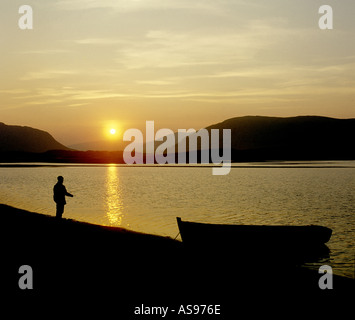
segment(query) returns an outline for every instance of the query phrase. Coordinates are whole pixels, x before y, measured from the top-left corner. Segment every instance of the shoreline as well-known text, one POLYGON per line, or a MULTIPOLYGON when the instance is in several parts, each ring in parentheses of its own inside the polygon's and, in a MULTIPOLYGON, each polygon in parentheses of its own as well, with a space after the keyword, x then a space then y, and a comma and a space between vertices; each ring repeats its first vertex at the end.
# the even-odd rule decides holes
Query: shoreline
MULTIPOLYGON (((79 162, 43 162, 30 161, 26 162, 0 162, 0 168, 29 168, 52 167, 112 167, 110 166, 128 168, 210 168, 218 168, 222 167, 221 165, 207 164, 136 164, 114 163, 101 163, 79 162)), ((355 160, 265 160, 263 161, 253 161, 231 162, 230 165, 231 168, 355 168, 355 160), (343 165, 339 165, 339 163, 343 163, 343 165)))
POLYGON ((291 266, 263 265, 262 260, 256 263, 240 260, 236 251, 227 257, 219 257, 218 252, 194 251, 188 250, 182 243, 171 238, 130 231, 122 228, 101 226, 68 219, 58 220, 54 217, 15 208, 0 203, 0 216, 5 230, 1 234, 1 240, 4 245, 2 271, 5 281, 1 288, 11 295, 20 296, 24 293, 17 286, 19 265, 29 265, 34 269, 35 279, 33 293, 39 297, 79 294, 83 296, 101 297, 117 289, 117 301, 122 301, 128 305, 146 303, 153 301, 171 303, 201 300, 224 304, 226 308, 232 308, 236 299, 246 299, 246 297, 266 297, 271 300, 281 298, 285 295, 306 298, 323 298, 347 295, 353 290, 355 280, 333 274, 334 290, 321 290, 317 284, 321 276, 317 271, 291 266), (233 288, 233 297, 228 289, 233 288))

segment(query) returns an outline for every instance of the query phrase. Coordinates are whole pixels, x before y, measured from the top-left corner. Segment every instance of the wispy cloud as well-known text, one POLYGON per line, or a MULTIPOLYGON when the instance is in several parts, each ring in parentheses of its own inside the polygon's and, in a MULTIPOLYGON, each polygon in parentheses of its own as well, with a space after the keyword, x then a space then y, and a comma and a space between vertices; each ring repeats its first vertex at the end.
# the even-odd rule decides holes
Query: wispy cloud
MULTIPOLYGON (((215 14, 219 13, 224 4, 229 2, 227 1, 197 0, 193 1, 187 0, 121 0, 99 0, 101 1, 93 0, 58 0, 54 5, 58 8, 66 10, 77 10, 98 9, 103 8, 115 10, 121 12, 127 12, 147 10, 186 9, 198 11, 207 11, 215 14)), ((246 5, 247 2, 239 0, 233 0, 242 5, 246 5)))
MULTIPOLYGON (((291 1, 204 0, 36 0, 42 16, 36 22, 34 32, 28 33, 17 30, 16 25, 11 29, 3 28, 1 40, 2 56, 0 67, 3 76, 0 82, 1 110, 14 109, 12 117, 17 117, 16 108, 29 106, 27 110, 44 110, 54 118, 59 115, 61 107, 69 107, 67 111, 76 117, 81 109, 87 108, 94 122, 100 116, 105 117, 111 111, 115 116, 118 105, 133 124, 139 116, 147 115, 161 119, 165 116, 161 108, 171 105, 171 118, 180 117, 180 108, 187 108, 196 113, 198 122, 201 114, 213 120, 217 108, 220 117, 234 116, 237 109, 252 113, 264 108, 283 105, 303 106, 304 110, 323 110, 325 104, 335 104, 351 109, 355 92, 355 81, 353 76, 355 69, 354 42, 350 41, 353 31, 353 20, 350 13, 355 6, 353 2, 347 0, 345 5, 337 5, 337 17, 342 11, 345 22, 338 20, 334 30, 322 32, 317 25, 317 6, 306 0, 291 4, 291 1), (211 108, 209 113, 204 109, 206 104, 211 108)), ((14 6, 5 7, 5 16, 14 6)))
POLYGON ((25 74, 25 75, 20 78, 20 80, 28 81, 37 80, 44 80, 53 79, 61 77, 65 77, 69 75, 73 75, 78 73, 77 71, 71 70, 41 70, 43 71, 29 72, 25 74))
POLYGON ((179 81, 180 80, 165 79, 167 80, 162 79, 160 80, 139 80, 135 82, 138 84, 148 85, 157 86, 167 86, 176 85, 179 81))
POLYGON ((283 31, 279 23, 274 24, 257 20, 249 22, 247 26, 239 33, 234 30, 224 30, 209 33, 196 31, 186 32, 176 32, 164 30, 150 30, 140 42, 133 42, 124 47, 117 50, 118 57, 116 61, 127 68, 171 68, 184 66, 211 65, 222 65, 235 63, 249 61, 262 49, 266 48, 278 40, 278 36, 290 35, 290 31, 283 31))
POLYGON ((33 55, 31 54, 37 55, 35 54, 42 55, 51 55, 71 53, 73 51, 66 49, 41 49, 37 50, 28 50, 17 52, 18 54, 27 55, 33 55))
POLYGON ((86 38, 84 39, 75 40, 71 41, 77 44, 90 45, 109 45, 122 44, 123 42, 122 40, 115 38, 86 38))

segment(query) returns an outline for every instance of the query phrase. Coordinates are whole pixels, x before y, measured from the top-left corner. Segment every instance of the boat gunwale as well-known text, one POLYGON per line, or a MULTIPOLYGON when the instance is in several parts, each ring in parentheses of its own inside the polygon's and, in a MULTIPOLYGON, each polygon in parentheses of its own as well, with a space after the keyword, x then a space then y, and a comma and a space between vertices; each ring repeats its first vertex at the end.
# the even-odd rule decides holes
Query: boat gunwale
MULTIPOLYGON (((304 225, 300 226, 286 225, 245 225, 223 224, 218 224, 184 221, 179 217, 177 217, 177 221, 182 240, 186 239, 186 231, 189 233, 188 238, 192 239, 196 239, 197 237, 191 234, 191 228, 195 228, 201 233, 214 235, 219 234, 217 235, 231 236, 231 232, 240 232, 240 234, 235 236, 237 238, 247 235, 256 235, 261 236, 269 234, 274 231, 271 238, 277 238, 278 235, 283 236, 288 235, 287 239, 291 240, 299 235, 307 235, 306 239, 299 238, 297 241, 302 242, 311 240, 317 243, 326 243, 330 240, 332 233, 332 229, 323 226, 315 225, 304 225), (221 232, 226 230, 227 234, 221 232)), ((200 241, 207 240, 205 239, 200 241)))

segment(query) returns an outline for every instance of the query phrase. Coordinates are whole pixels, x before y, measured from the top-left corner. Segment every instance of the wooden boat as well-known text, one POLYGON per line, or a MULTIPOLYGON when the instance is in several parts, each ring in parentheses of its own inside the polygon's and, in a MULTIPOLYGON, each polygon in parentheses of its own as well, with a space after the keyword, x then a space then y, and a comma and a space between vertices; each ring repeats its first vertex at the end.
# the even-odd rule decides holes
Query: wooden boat
POLYGON ((314 252, 321 248, 326 248, 325 243, 329 241, 333 230, 326 227, 314 225, 304 226, 260 225, 242 225, 212 224, 182 221, 178 216, 177 221, 183 243, 186 245, 208 250, 215 249, 221 250, 222 249, 231 249, 254 254, 264 252, 277 252, 278 255, 281 252, 285 255, 297 252, 305 253, 306 252, 314 252))

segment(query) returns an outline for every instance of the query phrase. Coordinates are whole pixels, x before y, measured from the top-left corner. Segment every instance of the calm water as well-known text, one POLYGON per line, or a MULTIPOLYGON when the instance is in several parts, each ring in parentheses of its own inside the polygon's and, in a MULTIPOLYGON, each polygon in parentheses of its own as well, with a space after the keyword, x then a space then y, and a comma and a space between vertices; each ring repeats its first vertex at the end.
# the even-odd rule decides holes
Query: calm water
POLYGON ((179 216, 186 220, 216 223, 247 224, 290 224, 294 225, 315 224, 327 226, 333 229, 333 235, 328 245, 331 251, 330 261, 323 262, 332 266, 335 273, 353 277, 355 252, 354 248, 355 230, 355 161, 348 162, 312 162, 252 164, 241 164, 235 165, 228 176, 213 176, 211 167, 133 167, 109 165, 101 166, 62 165, 30 167, 1 167, 0 202, 21 208, 46 214, 55 215, 55 204, 52 198, 52 190, 58 175, 63 175, 68 192, 73 193, 75 197, 67 199, 64 217, 105 225, 118 226, 134 230, 168 236, 175 238, 178 233, 175 217, 179 216))

